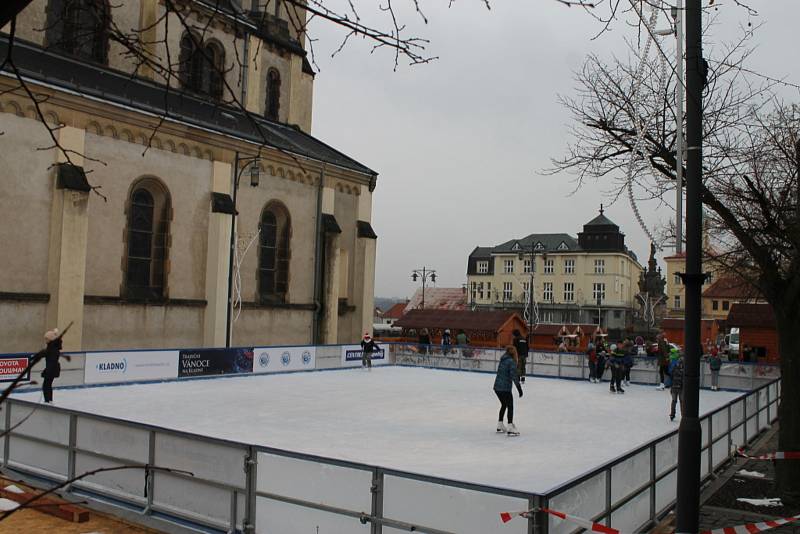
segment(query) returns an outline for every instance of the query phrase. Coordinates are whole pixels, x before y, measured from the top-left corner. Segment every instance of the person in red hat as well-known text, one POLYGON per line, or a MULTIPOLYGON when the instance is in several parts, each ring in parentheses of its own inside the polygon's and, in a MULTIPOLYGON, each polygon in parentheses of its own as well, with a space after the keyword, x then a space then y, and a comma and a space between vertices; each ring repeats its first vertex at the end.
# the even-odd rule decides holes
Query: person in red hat
POLYGON ((367 367, 365 368, 371 369, 371 359, 372 353, 377 351, 378 347, 372 338, 369 332, 366 332, 361 343, 362 353, 362 367, 367 367))

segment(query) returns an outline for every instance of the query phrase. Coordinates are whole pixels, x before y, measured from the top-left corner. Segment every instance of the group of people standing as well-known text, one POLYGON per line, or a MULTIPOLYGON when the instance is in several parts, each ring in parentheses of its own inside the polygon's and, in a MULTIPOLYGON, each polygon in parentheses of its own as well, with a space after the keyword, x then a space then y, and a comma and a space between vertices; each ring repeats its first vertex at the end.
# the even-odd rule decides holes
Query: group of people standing
POLYGON ((624 394, 623 384, 626 387, 630 385, 630 371, 634 364, 634 358, 637 354, 638 348, 633 343, 620 345, 612 344, 607 347, 601 339, 596 343, 590 342, 587 349, 588 364, 591 383, 600 383, 607 367, 611 372, 610 393, 624 394))

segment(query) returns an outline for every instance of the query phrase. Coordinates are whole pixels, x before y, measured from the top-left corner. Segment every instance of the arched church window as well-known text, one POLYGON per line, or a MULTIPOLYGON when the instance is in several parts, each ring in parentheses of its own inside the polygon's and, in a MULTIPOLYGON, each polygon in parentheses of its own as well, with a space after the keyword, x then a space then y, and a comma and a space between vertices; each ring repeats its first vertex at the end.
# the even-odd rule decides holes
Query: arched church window
POLYGON ((166 265, 168 257, 169 239, 169 223, 171 208, 168 192, 161 183, 151 178, 146 178, 137 182, 131 190, 128 205, 124 294, 130 298, 161 298, 165 296, 166 276, 166 265))
POLYGON ((288 212, 282 204, 273 202, 266 206, 262 213, 260 226, 258 283, 259 295, 262 302, 285 302, 288 290, 291 224, 288 212))
POLYGON ((268 70, 267 79, 267 89, 265 114, 268 119, 275 121, 279 121, 280 97, 280 92, 281 80, 279 72, 276 69, 272 68, 268 70))

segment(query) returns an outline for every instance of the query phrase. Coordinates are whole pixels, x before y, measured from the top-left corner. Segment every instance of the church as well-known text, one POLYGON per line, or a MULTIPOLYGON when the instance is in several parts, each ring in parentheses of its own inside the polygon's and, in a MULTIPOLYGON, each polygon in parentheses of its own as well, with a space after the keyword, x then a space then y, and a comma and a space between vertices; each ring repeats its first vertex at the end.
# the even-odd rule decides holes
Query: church
POLYGON ((234 2, 134 0, 34 0, 0 32, 0 58, 11 54, 18 76, 7 63, 0 77, 0 250, 0 352, 37 351, 45 330, 73 323, 64 350, 97 350, 121 348, 200 347, 344 343, 356 341, 372 324, 376 239, 370 220, 377 173, 311 135, 314 72, 305 51, 305 12, 281 0, 234 2))

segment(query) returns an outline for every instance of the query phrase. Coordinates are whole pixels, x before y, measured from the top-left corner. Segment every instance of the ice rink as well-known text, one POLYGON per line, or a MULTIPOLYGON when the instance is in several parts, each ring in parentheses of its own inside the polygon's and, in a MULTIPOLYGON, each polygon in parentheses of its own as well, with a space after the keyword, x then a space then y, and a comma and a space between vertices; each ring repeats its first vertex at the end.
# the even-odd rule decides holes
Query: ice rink
MULTIPOLYGON (((559 379, 527 378, 522 399, 515 398, 515 422, 522 436, 512 438, 494 433, 499 403, 492 390, 494 374, 397 367, 377 367, 368 372, 361 369, 247 376, 228 378, 59 390, 54 391, 57 406, 200 434, 475 483, 532 492, 544 492, 679 426, 668 420, 670 393, 647 386, 630 386, 624 395, 610 395, 607 381, 601 384, 559 379)), ((739 393, 700 391, 701 415, 736 398, 739 393)), ((32 401, 42 400, 39 392, 14 395, 32 401)))

